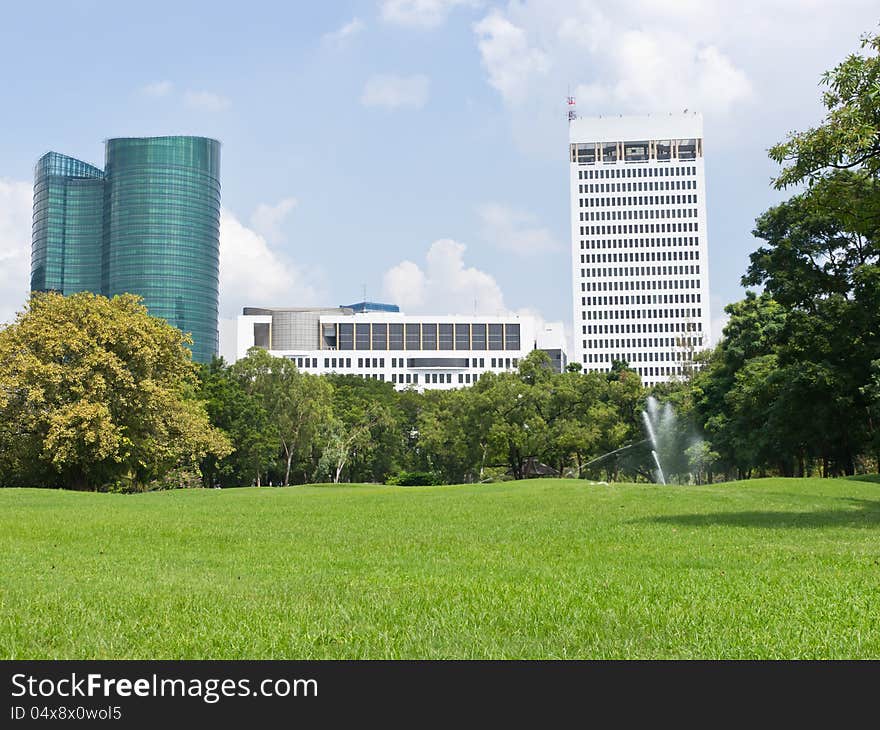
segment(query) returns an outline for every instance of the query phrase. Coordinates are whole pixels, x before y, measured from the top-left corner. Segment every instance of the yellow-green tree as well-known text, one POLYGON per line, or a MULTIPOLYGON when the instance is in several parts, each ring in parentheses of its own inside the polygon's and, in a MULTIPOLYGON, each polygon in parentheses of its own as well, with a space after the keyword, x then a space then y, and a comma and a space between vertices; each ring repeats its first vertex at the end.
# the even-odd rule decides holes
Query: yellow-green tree
POLYGON ((187 348, 192 339, 161 319, 150 316, 137 295, 123 295, 110 299, 85 292, 66 297, 53 293, 35 293, 14 323, 0 331, 0 484, 63 487, 78 489, 141 489, 173 472, 197 475, 199 461, 208 454, 224 456, 233 449, 223 434, 209 423, 203 404, 195 399, 197 369, 187 348))

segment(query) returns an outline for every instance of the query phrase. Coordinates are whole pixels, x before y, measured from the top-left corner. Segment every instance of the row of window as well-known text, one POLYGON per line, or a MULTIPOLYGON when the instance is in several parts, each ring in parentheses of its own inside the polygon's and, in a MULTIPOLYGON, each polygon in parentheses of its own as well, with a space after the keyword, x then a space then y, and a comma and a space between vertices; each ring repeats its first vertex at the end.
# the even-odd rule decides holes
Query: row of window
MULTIPOLYGON (((518 358, 494 358, 471 358, 471 368, 485 368, 486 359, 490 361, 490 368, 504 368, 509 369, 518 367, 518 358)), ((333 357, 324 357, 323 362, 324 369, 352 369, 353 358, 333 357)), ((385 357, 376 358, 356 358, 356 365, 357 369, 370 368, 377 369, 385 367, 385 357)), ((296 362, 298 368, 318 368, 318 358, 290 356, 288 358, 296 362)), ((402 368, 407 367, 405 358, 391 358, 391 368, 402 368)), ((465 368, 468 359, 465 358, 465 368)))
POLYGON ((520 324, 452 323, 352 323, 340 322, 323 324, 324 346, 331 349, 348 350, 490 350, 520 350, 520 324))
MULTIPOLYGON (((660 366, 638 367, 633 368, 641 377, 667 377, 675 375, 681 376, 693 369, 700 366, 695 363, 688 367, 674 366, 660 366)), ((584 361, 587 370, 593 371, 610 372, 610 367, 606 367, 586 366, 587 362, 587 357, 585 354, 584 361)), ((650 386, 656 384, 657 381, 649 380, 645 380, 645 385, 650 386)))
POLYGON ((677 195, 656 195, 613 197, 592 197, 580 198, 580 207, 614 207, 640 205, 674 205, 697 204, 697 194, 677 195))
POLYGON ((583 250, 588 249, 592 250, 605 249, 658 248, 683 247, 698 246, 700 237, 692 236, 676 236, 674 237, 642 238, 608 239, 591 239, 587 241, 582 238, 580 248, 583 250))
POLYGON ((586 356, 586 363, 622 361, 629 363, 644 362, 677 362, 693 359, 693 353, 689 351, 679 353, 679 357, 672 356, 676 353, 666 352, 653 352, 643 353, 639 352, 631 353, 588 353, 586 356))
MULTIPOLYGON (((424 366, 426 367, 431 365, 422 365, 423 360, 419 359, 391 358, 391 368, 398 368, 424 366)), ((516 368, 518 365, 518 358, 494 358, 489 358, 491 368, 516 368)), ((487 358, 470 358, 470 367, 477 368, 486 368, 485 363, 487 358)), ((464 358, 460 365, 463 367, 468 367, 468 358, 464 358)))
POLYGON ((618 263, 644 261, 670 261, 699 260, 699 250, 674 250, 672 251, 653 251, 638 253, 580 254, 580 263, 618 263))
MULTIPOLYGON (((626 297, 626 304, 630 304, 630 299, 632 304, 687 304, 700 303, 702 296, 698 293, 687 293, 685 294, 645 295, 626 297)), ((582 306, 602 306, 600 305, 587 305, 585 296, 582 300, 582 306)), ((582 310, 582 319, 586 319, 586 310, 582 310)), ((597 297, 594 299, 602 299, 605 297, 597 297)))
POLYGON ((676 338, 649 338, 615 339, 583 340, 583 347, 588 349, 629 348, 670 347, 690 347, 702 344, 702 338, 698 338, 690 336, 676 338))
MULTIPOLYGON (((651 233, 676 233, 699 232, 698 222, 686 222, 684 223, 664 223, 612 225, 581 226, 581 235, 603 235, 651 233)), ((580 220, 585 222, 585 212, 580 212, 580 220)))
MULTIPOLYGON (((453 384, 453 373, 427 373, 424 376, 424 384, 453 384)), ((397 384, 418 384, 418 374, 413 374, 410 381, 410 374, 402 374, 391 374, 391 382, 397 384)), ((458 384, 468 384, 475 383, 480 379, 481 373, 457 373, 457 380, 458 384)))
POLYGON ((596 325, 582 326, 583 334, 638 334, 646 332, 692 332, 702 328, 697 326, 698 323, 690 322, 683 323, 677 322, 675 323, 661 323, 658 330, 656 325, 632 324, 610 325, 596 325))
POLYGON ((653 192, 662 190, 666 191, 671 190, 696 190, 696 180, 684 180, 682 181, 669 181, 638 183, 615 183, 581 184, 577 187, 580 194, 588 194, 614 192, 653 192))
POLYGON ((658 275, 699 275, 699 265, 685 265, 683 266, 663 266, 641 267, 616 267, 581 269, 581 278, 588 276, 599 277, 635 276, 658 275))
POLYGON ((604 179, 637 178, 678 177, 696 174, 696 166, 666 166, 662 167, 633 168, 625 167, 620 167, 605 169, 579 171, 579 179, 604 179))
POLYGON ((607 211, 591 211, 587 213, 581 213, 581 220, 586 221, 613 220, 628 220, 686 218, 698 218, 698 209, 686 208, 684 209, 615 210, 607 211))
MULTIPOLYGON (((682 280, 656 280, 610 281, 594 281, 581 283, 581 291, 622 291, 656 289, 699 289, 699 280, 686 279, 682 280)), ((653 269, 668 267, 649 267, 653 269)))
POLYGON ((701 308, 670 309, 665 308, 661 309, 637 310, 610 310, 586 311, 587 320, 604 319, 667 319, 673 318, 678 319, 684 318, 697 319, 701 318, 701 308))
MULTIPOLYGON (((636 315, 638 311, 615 309, 605 309, 596 311, 581 311, 582 316, 582 320, 624 319, 638 319, 636 315)), ((702 331, 702 325, 698 321, 697 329, 702 331)), ((698 308, 695 310, 691 309, 686 311, 702 311, 698 308)), ((646 331, 659 331, 650 329, 646 331)), ((663 324, 658 325, 662 328, 663 324)), ((678 303, 676 302, 667 302, 670 303, 678 303)), ((650 327, 653 325, 645 325, 650 327)))

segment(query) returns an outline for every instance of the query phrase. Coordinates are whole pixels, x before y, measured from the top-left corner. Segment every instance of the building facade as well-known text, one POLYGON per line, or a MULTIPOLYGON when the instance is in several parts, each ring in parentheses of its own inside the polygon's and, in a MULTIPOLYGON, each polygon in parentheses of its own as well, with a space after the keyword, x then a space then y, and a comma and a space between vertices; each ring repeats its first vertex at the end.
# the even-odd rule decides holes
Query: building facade
POLYGON ((243 358, 251 347, 262 347, 275 356, 290 358, 303 372, 351 374, 392 383, 396 388, 445 389, 465 387, 477 382, 484 372, 502 372, 516 369, 521 359, 534 349, 547 350, 553 365, 561 370, 567 362, 565 341, 561 323, 542 324, 530 317, 517 316, 409 315, 387 309, 380 309, 375 306, 365 311, 345 307, 325 308, 245 308, 237 319, 235 359, 243 358))
POLYGON ((710 325, 702 116, 694 113, 661 116, 577 118, 570 121, 570 179, 573 288, 573 357, 586 370, 609 371, 614 360, 627 362, 650 385, 686 375, 694 366, 693 355, 710 344, 710 325))
POLYGON ((193 335, 193 359, 206 363, 218 350, 220 162, 220 143, 203 137, 173 136, 166 137, 110 139, 106 141, 104 170, 52 151, 36 162, 31 273, 31 291, 57 291, 66 295, 85 290, 109 296, 130 292, 141 296, 150 313, 193 335))

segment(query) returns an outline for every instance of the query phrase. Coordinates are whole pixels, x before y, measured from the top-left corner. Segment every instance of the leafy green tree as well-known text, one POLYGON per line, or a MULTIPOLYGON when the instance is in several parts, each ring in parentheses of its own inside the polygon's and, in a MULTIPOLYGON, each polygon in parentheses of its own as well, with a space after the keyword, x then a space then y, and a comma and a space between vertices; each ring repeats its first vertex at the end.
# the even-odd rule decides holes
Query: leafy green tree
POLYGON ((210 425, 203 404, 196 399, 197 369, 186 346, 192 339, 159 318, 149 316, 139 297, 127 294, 109 299, 85 292, 66 297, 55 293, 35 294, 13 324, 0 332, 0 451, 7 455, 1 463, 5 484, 51 485, 79 489, 113 488, 141 489, 175 469, 198 474, 198 465, 208 454, 222 459, 232 448, 224 434, 210 425))
POLYGON ((218 357, 201 367, 201 396, 204 400, 211 423, 221 429, 235 446, 235 451, 221 459, 212 454, 207 456, 202 465, 202 471, 208 485, 218 484, 224 486, 246 485, 252 483, 261 484, 261 475, 267 474, 277 455, 277 441, 266 409, 260 399, 246 388, 244 382, 218 357))
POLYGON ((785 310, 767 294, 757 295, 753 292, 747 292, 745 299, 728 305, 725 310, 729 316, 721 341, 707 357, 703 368, 694 375, 690 385, 696 423, 704 429, 721 463, 729 470, 736 470, 737 476, 744 477, 761 464, 760 459, 768 452, 760 447, 768 402, 757 396, 755 380, 773 372, 777 362, 775 354, 782 339, 786 320, 785 310), (757 362, 743 375, 747 363, 757 362), (744 407, 749 398, 752 405, 744 407))
POLYGON ((257 398, 265 410, 274 431, 283 464, 283 485, 289 485, 292 467, 295 462, 301 465, 301 473, 304 481, 312 475, 320 457, 321 446, 318 442, 318 435, 324 432, 332 417, 332 384, 323 377, 299 372, 291 360, 273 356, 259 348, 251 348, 246 357, 231 366, 232 371, 244 386, 247 392, 257 398))
POLYGON ((805 131, 789 135, 787 140, 769 150, 770 158, 784 166, 775 182, 777 189, 807 181, 811 183, 821 178, 827 170, 861 168, 870 176, 876 177, 880 171, 880 74, 880 33, 863 35, 862 46, 869 55, 852 54, 834 68, 823 75, 822 82, 827 88, 822 99, 827 112, 823 124, 805 131))
POLYGON ((444 391, 425 391, 419 396, 423 403, 417 426, 419 451, 425 455, 424 469, 439 473, 445 482, 450 483, 481 480, 488 456, 488 431, 490 424, 482 409, 485 397, 473 388, 444 391))
POLYGON ((348 375, 328 375, 333 387, 333 418, 329 426, 327 443, 320 467, 322 475, 329 474, 333 482, 339 482, 347 470, 348 481, 382 481, 397 465, 404 440, 400 432, 402 420, 397 406, 397 394, 392 383, 348 375))

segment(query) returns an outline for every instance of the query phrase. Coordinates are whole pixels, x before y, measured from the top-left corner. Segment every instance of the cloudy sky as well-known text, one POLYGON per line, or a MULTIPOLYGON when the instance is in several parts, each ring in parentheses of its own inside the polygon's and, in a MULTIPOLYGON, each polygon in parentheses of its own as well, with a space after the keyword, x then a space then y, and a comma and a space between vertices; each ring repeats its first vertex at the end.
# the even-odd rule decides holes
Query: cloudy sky
POLYGON ((246 305, 345 304, 366 297, 397 302, 408 312, 463 313, 529 310, 551 320, 571 321, 566 94, 575 93, 581 115, 699 110, 704 113, 712 309, 717 324, 725 304, 743 296, 738 281, 756 244, 750 233, 755 216, 782 198, 768 186, 775 169, 765 150, 790 132, 821 120, 819 75, 858 48, 859 37, 880 21, 876 0, 718 0, 541 0, 505 3, 471 0, 391 0, 323 3, 154 1, 147 5, 98 0, 4 3, 0 35, 0 321, 8 321, 25 299, 29 276, 32 170, 36 159, 50 148, 103 166, 103 139, 115 136, 185 134, 212 136, 222 140, 221 315, 230 318, 246 305))

